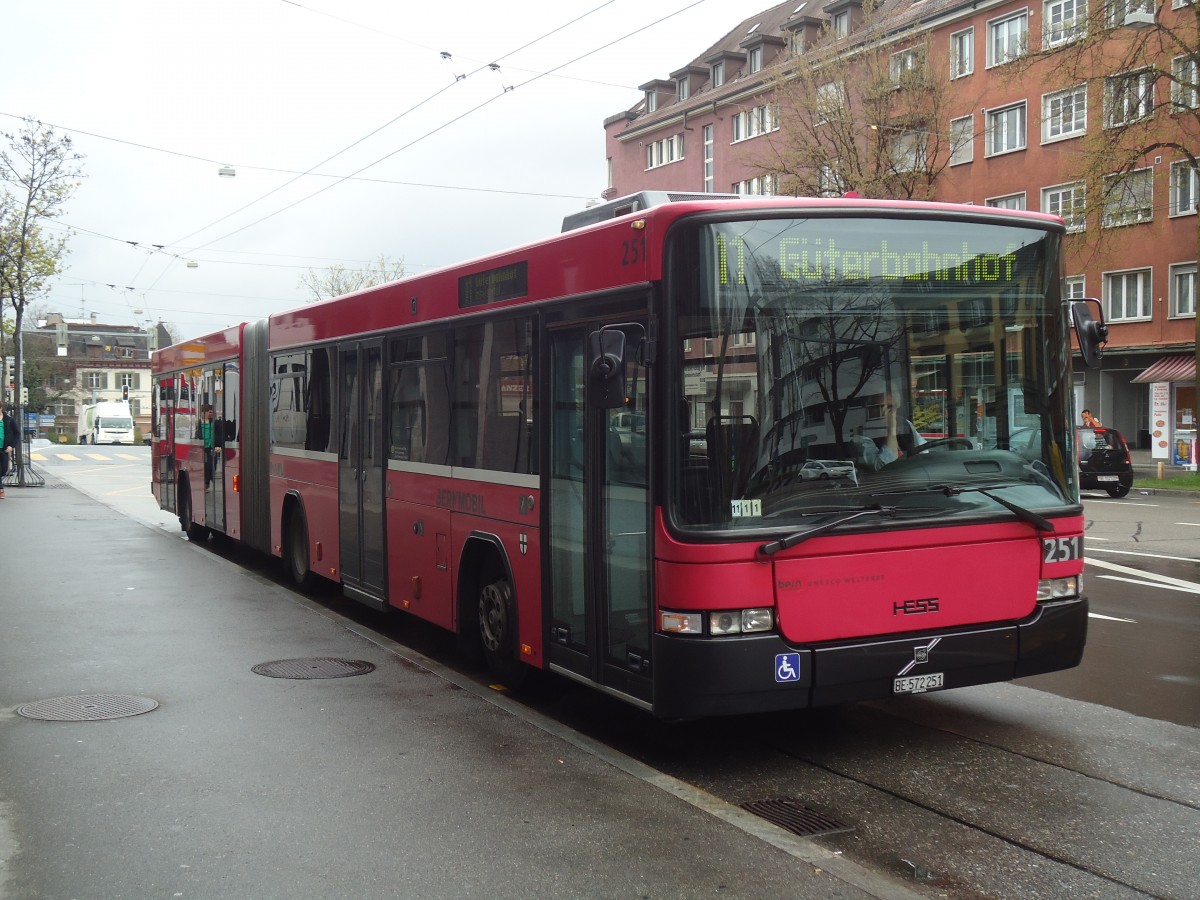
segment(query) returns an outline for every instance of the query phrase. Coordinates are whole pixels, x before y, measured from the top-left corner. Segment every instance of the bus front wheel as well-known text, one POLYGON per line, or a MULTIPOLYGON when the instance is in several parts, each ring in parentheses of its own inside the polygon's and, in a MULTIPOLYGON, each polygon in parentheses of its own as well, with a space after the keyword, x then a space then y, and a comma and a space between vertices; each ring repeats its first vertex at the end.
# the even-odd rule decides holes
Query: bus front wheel
POLYGON ((520 661, 517 651, 517 621, 515 599, 510 581, 502 574, 494 573, 492 577, 485 577, 478 598, 478 624, 480 641, 486 663, 491 673, 510 687, 518 687, 524 680, 530 668, 520 661))

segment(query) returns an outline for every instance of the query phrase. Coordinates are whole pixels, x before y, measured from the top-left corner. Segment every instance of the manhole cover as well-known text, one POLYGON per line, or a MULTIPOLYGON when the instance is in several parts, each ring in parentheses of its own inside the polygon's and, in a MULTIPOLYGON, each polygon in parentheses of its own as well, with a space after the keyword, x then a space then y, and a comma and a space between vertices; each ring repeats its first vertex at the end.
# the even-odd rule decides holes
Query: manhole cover
POLYGON ((794 798, 776 798, 741 803, 741 808, 753 813, 795 834, 807 837, 852 831, 853 827, 840 822, 829 816, 809 808, 794 798))
POLYGON ((26 718, 53 721, 86 721, 111 719, 139 715, 155 709, 159 705, 157 701, 144 697, 120 695, 78 695, 42 700, 17 707, 17 713, 26 718))
POLYGON ((367 674, 375 669, 375 665, 367 661, 332 658, 298 658, 267 662, 256 665, 250 670, 255 673, 269 677, 291 679, 323 679, 345 677, 367 674))

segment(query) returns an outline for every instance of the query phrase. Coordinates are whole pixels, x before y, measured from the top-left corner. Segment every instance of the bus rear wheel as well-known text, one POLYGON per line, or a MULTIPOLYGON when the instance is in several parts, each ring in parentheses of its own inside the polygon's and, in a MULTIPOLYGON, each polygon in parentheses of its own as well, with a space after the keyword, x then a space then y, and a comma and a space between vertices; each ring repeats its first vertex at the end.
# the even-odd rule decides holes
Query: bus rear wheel
POLYGON ((208 538, 211 532, 208 528, 193 521, 190 485, 184 478, 179 481, 179 497, 178 512, 181 528, 186 534, 189 540, 196 543, 204 543, 208 538))
POLYGON ((520 661, 517 651, 517 621, 515 601, 511 583, 506 576, 494 572, 490 577, 485 577, 479 593, 477 609, 479 638, 485 661, 491 673, 509 687, 517 687, 525 680, 530 668, 520 661))

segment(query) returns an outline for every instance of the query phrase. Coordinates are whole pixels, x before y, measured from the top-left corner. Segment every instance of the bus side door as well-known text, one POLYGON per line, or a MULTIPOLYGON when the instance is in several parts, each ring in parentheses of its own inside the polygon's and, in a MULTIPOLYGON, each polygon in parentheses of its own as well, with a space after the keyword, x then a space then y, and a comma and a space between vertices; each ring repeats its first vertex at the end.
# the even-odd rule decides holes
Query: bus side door
POLYGON ((551 600, 548 653, 550 662, 629 696, 650 700, 652 613, 650 585, 650 527, 647 369, 639 358, 646 331, 638 325, 624 328, 630 350, 626 371, 626 406, 616 411, 587 405, 587 335, 601 326, 598 322, 584 327, 568 326, 549 332, 549 526, 546 530, 549 585, 551 600))

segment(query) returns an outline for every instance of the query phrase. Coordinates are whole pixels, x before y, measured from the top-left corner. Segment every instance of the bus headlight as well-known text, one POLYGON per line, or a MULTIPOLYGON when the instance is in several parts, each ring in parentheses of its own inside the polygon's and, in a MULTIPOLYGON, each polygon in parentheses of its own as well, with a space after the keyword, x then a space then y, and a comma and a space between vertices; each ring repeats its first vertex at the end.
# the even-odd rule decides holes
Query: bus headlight
POLYGON ((1038 602, 1073 598, 1080 595, 1080 583, 1079 576, 1071 576, 1066 578, 1044 579, 1039 581, 1037 597, 1038 602))
POLYGON ((753 608, 741 610, 714 611, 709 613, 709 625, 710 633, 715 636, 744 633, 752 633, 770 631, 773 627, 773 612, 771 608, 753 608))

